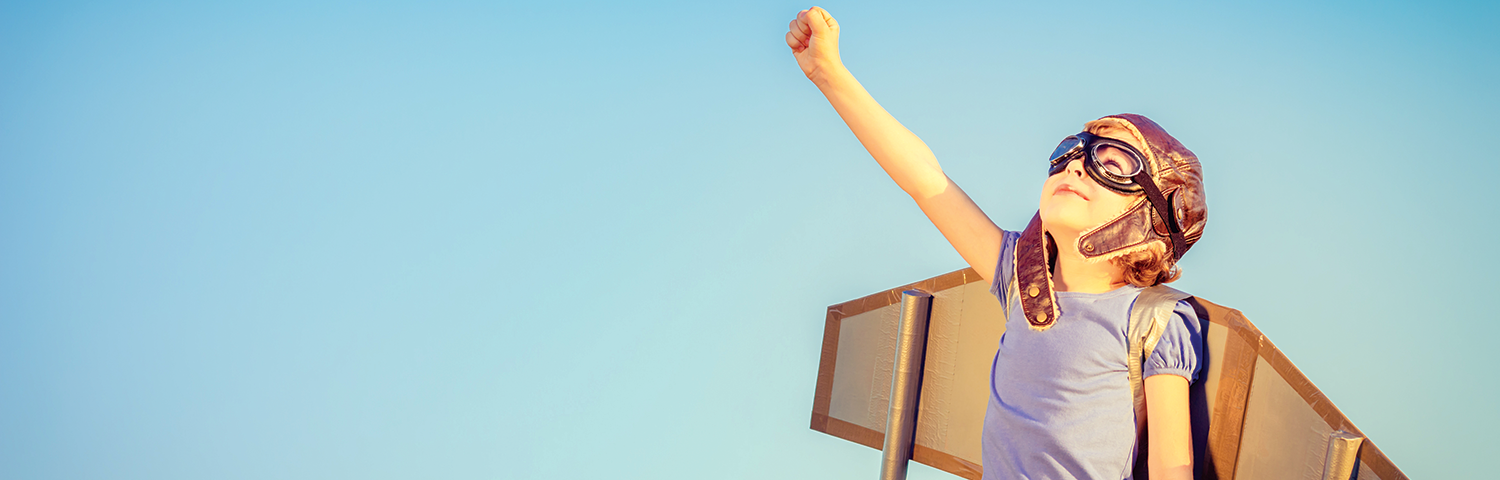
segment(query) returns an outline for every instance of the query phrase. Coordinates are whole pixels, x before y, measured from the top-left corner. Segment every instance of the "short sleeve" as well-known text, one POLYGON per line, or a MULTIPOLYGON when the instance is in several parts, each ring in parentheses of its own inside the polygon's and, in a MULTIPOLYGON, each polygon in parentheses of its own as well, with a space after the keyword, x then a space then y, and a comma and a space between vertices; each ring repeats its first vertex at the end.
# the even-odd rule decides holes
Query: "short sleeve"
POLYGON ((996 296, 1000 302, 1003 310, 1008 313, 1012 299, 1009 293, 1015 289, 1010 288, 1014 270, 1013 266, 1015 248, 1020 234, 1012 231, 1002 231, 1002 242, 989 293, 996 296))
POLYGON ((1151 355, 1143 365, 1143 378, 1161 374, 1171 374, 1184 377, 1191 382, 1195 381, 1202 362, 1203 342, 1203 327, 1191 305, 1185 301, 1179 301, 1174 309, 1174 318, 1167 325, 1160 340, 1151 355))

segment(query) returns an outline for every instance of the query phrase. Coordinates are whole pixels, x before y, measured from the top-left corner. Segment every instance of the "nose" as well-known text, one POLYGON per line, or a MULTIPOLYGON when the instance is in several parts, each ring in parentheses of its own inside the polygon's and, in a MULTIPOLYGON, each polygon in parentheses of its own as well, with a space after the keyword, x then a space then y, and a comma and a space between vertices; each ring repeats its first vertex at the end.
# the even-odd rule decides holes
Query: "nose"
POLYGON ((1070 160, 1065 169, 1068 173, 1078 176, 1080 178, 1084 176, 1083 164, 1084 160, 1080 155, 1080 157, 1070 160))

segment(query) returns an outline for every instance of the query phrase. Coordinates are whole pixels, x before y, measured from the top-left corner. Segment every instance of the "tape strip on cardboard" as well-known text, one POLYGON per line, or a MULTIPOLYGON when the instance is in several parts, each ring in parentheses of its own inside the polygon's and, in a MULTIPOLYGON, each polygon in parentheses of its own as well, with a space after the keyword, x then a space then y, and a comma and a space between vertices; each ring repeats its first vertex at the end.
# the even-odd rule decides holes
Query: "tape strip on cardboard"
POLYGON ((914 445, 913 460, 956 475, 963 478, 974 480, 980 480, 982 476, 982 467, 952 455, 920 445, 914 445))
POLYGON ((1206 313, 1209 321, 1229 329, 1224 348, 1216 401, 1209 428, 1208 466, 1211 470, 1210 478, 1233 479, 1238 456, 1241 437, 1258 350, 1258 342, 1251 342, 1243 333, 1255 330, 1237 310, 1229 309, 1196 297, 1192 301, 1200 307, 1200 313, 1206 313))

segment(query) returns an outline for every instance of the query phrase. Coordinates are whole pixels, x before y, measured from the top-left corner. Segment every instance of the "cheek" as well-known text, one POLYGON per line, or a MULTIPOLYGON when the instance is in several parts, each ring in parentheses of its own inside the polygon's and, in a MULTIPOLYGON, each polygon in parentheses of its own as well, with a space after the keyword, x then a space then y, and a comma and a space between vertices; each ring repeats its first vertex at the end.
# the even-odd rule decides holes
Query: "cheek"
POLYGON ((1112 192, 1110 194, 1101 196, 1097 201, 1091 203, 1092 214, 1098 223, 1102 223, 1113 219, 1134 204, 1138 198, 1116 194, 1112 192))
POLYGON ((1045 209, 1050 204, 1050 199, 1048 193, 1055 187, 1056 179, 1059 177, 1055 175, 1047 178, 1044 182, 1039 197, 1039 208, 1045 209))

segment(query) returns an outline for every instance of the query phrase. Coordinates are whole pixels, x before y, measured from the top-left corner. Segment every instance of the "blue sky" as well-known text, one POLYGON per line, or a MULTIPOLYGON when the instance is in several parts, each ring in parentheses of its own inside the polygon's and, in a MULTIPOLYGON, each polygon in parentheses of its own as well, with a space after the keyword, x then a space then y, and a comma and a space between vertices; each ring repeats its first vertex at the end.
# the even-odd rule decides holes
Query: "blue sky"
MULTIPOLYGON (((807 429, 825 306, 962 267, 962 261, 864 151, 796 65, 782 40, 794 3, 186 2, 0 3, 0 437, 0 478, 762 478, 870 478, 877 474, 879 453, 807 429)), ((1148 114, 1200 155, 1205 166, 1211 221, 1176 287, 1244 311, 1406 474, 1420 478, 1482 477, 1495 454, 1498 314, 1485 304, 1497 291, 1494 119, 1500 100, 1500 13, 1494 3, 1288 2, 1249 5, 1170 2, 1051 4, 850 2, 823 4, 842 23, 843 60, 878 100, 931 146, 946 169, 1003 228, 1020 229, 1035 209, 1047 152, 1088 120, 1118 111, 1148 114)), ((911 478, 944 478, 915 466, 911 478)))

